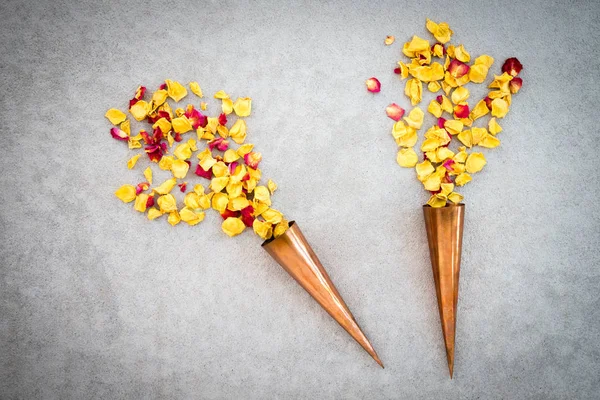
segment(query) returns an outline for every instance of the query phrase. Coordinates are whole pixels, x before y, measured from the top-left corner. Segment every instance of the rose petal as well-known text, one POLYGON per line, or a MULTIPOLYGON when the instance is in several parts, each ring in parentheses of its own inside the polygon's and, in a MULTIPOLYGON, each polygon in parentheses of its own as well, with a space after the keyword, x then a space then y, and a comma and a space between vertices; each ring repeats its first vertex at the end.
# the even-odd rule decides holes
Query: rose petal
POLYGON ((510 75, 514 77, 516 77, 521 71, 523 67, 522 65, 517 58, 511 57, 513 58, 508 58, 504 63, 502 67, 502 72, 508 73, 510 75))
POLYGON ((386 112, 387 116, 395 121, 399 121, 403 116, 405 112, 405 110, 397 105, 396 103, 392 103, 386 107, 386 112))
POLYGON ((375 93, 376 93, 380 92, 381 86, 381 85, 378 79, 374 77, 370 78, 366 81, 367 90, 370 92, 375 93))

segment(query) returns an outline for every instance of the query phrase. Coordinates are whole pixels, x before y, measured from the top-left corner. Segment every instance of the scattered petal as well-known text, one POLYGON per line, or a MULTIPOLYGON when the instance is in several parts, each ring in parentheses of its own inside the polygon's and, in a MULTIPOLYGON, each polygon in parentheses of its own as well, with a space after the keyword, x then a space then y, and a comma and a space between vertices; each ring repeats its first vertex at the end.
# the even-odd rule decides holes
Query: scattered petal
POLYGON ((122 201, 126 203, 128 203, 136 199, 136 189, 134 186, 126 184, 126 185, 121 186, 120 188, 115 191, 115 195, 122 201))
POLYGON ((397 105, 396 103, 392 103, 386 107, 386 112, 387 116, 395 121, 399 121, 403 116, 405 112, 405 110, 397 105))
POLYGON ((376 93, 380 92, 381 86, 381 85, 378 79, 374 77, 370 78, 366 82, 367 89, 369 92, 376 93))
POLYGON ((114 125, 118 125, 126 120, 126 114, 121 111, 117 109, 111 108, 106 112, 105 117, 114 125))
POLYGON ((388 35, 384 41, 384 44, 388 46, 394 43, 395 39, 395 37, 394 36, 390 36, 388 35))

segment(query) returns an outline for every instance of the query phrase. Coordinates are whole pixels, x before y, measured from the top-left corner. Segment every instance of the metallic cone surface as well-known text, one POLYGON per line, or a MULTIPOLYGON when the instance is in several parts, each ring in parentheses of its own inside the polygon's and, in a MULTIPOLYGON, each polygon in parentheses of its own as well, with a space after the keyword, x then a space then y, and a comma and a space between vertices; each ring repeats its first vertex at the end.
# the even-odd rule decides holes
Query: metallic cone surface
POLYGON ((464 204, 460 204, 437 208, 433 208, 429 206, 423 206, 424 215, 436 289, 440 317, 445 344, 450 377, 453 375, 455 340, 456 321, 462 241, 464 217, 464 204))
POLYGON ((345 303, 330 279, 321 263, 295 222, 291 220, 289 229, 282 235, 275 239, 266 241, 261 245, 324 309, 371 355, 379 365, 383 367, 382 363, 371 344, 362 331, 345 303))

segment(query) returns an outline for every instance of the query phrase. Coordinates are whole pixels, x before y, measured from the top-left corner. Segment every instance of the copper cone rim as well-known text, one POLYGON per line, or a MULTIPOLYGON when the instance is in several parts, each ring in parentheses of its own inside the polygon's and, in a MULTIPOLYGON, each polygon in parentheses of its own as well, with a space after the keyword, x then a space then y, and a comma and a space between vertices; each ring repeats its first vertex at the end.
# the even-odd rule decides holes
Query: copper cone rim
POLYGON ((369 341, 356 321, 342 297, 337 290, 317 256, 297 225, 294 221, 290 221, 288 230, 277 238, 272 238, 265 241, 261 245, 278 264, 305 289, 334 320, 345 329, 383 369, 383 364, 369 341))
POLYGON ((459 285, 460 267, 462 248, 462 238, 464 223, 464 213, 465 205, 461 203, 456 205, 451 204, 438 208, 434 208, 428 205, 423 205, 423 209, 429 250, 435 285, 438 308, 444 341, 450 378, 453 377, 454 358, 456 327, 456 321, 459 285))

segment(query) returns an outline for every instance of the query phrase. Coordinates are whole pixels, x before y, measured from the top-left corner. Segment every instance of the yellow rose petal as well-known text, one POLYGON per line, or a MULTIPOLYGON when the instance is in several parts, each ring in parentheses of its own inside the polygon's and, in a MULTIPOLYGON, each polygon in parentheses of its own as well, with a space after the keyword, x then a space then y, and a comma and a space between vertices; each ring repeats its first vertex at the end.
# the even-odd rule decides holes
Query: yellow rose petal
POLYGON ((272 196, 273 192, 274 193, 277 188, 277 184, 273 181, 270 178, 267 183, 267 187, 272 196))
POLYGON ((176 81, 173 81, 168 79, 164 81, 167 85, 167 90, 168 96, 172 98, 173 100, 177 102, 184 98, 187 94, 187 90, 183 85, 176 81))
POLYGON ((193 81, 189 83, 190 90, 196 95, 201 98, 203 97, 203 94, 199 84, 195 81, 193 81))
POLYGON ((397 162, 400 166, 410 168, 414 167, 418 161, 418 157, 413 148, 403 148, 398 151, 397 158, 397 162))
POLYGON ((163 156, 160 160, 158 164, 159 168, 163 170, 170 171, 171 169, 172 164, 174 160, 175 159, 171 156, 163 156))
POLYGON ((494 148, 500 145, 500 140, 495 137, 495 136, 488 134, 483 137, 483 138, 478 144, 479 146, 487 148, 494 148))
POLYGON ((122 201, 126 203, 128 203, 136 199, 136 189, 134 186, 126 184, 122 186, 118 189, 115 192, 116 197, 117 197, 122 201))
POLYGON ((134 209, 140 212, 144 213, 146 210, 147 201, 149 197, 149 195, 144 193, 140 193, 136 198, 135 200, 134 209))
POLYGON ((459 204, 463 199, 463 197, 461 194, 454 192, 453 192, 448 195, 448 200, 455 204, 459 204))
POLYGON ((233 111, 233 103, 231 99, 229 98, 227 98, 222 100, 222 112, 227 115, 231 114, 233 111))
POLYGON ((152 184, 152 180, 153 176, 152 171, 150 167, 147 167, 144 171, 143 173, 146 180, 150 185, 152 184))
POLYGON ((424 114, 422 110, 418 107, 414 107, 410 112, 408 116, 403 118, 406 121, 407 125, 417 130, 421 128, 423 123, 424 118, 424 114))
POLYGON ((179 213, 178 213, 177 210, 170 212, 167 220, 169 224, 170 224, 173 226, 177 225, 181 220, 179 213))
POLYGON ((138 100, 129 110, 130 114, 138 121, 143 121, 147 116, 150 111, 150 104, 146 102, 143 100, 138 100))
POLYGON ((497 98, 492 101, 492 106, 491 115, 498 118, 503 118, 508 112, 508 104, 506 100, 499 98, 497 98))
POLYGON ((160 185, 156 188, 153 189, 154 192, 163 195, 170 193, 173 188, 176 184, 176 182, 177 182, 175 178, 172 178, 165 181, 160 185))
POLYGON ((169 213, 177 210, 177 206, 175 197, 171 194, 167 194, 165 195, 159 196, 157 202, 158 205, 160 210, 164 213, 169 213))
POLYGON ((472 180, 471 176, 467 173, 462 173, 458 175, 455 180, 455 184, 458 186, 463 186, 472 180))
POLYGON ((177 133, 184 133, 189 131, 193 129, 191 124, 187 117, 183 116, 179 116, 181 117, 174 118, 171 122, 173 130, 177 133))
POLYGON ((141 155, 142 154, 139 154, 135 155, 127 161, 127 165, 128 169, 133 169, 141 155))
POLYGON ((225 93, 222 89, 214 94, 214 98, 222 100, 230 97, 229 96, 226 92, 225 93))
POLYGON ((187 143, 182 143, 176 146, 175 151, 172 153, 180 160, 186 160, 190 158, 192 154, 192 151, 189 143, 185 142, 187 143))
POLYGON ((224 176, 222 177, 218 177, 212 178, 210 186, 211 190, 215 192, 216 193, 220 192, 226 187, 228 183, 230 178, 228 176, 224 176))
POLYGON ((427 177, 432 174, 435 170, 435 169, 429 160, 424 160, 422 163, 416 164, 415 168, 416 170, 417 176, 420 181, 422 181, 427 177))
POLYGON ((486 159, 482 153, 471 153, 468 157, 465 164, 466 170, 469 173, 475 173, 481 171, 486 164, 486 159))
POLYGON ((240 218, 229 217, 223 221, 222 225, 222 229, 224 233, 231 237, 236 236, 242 233, 246 227, 240 218))
POLYGON ((153 220, 163 215, 163 213, 159 210, 153 207, 149 209, 147 213, 147 216, 149 220, 153 220))
POLYGON ((127 117, 126 118, 126 114, 119 110, 114 108, 111 108, 106 112, 105 117, 115 126, 125 121, 127 117))
POLYGON ((173 161, 171 168, 172 173, 175 178, 182 179, 186 176, 189 169, 189 165, 186 161, 178 159, 173 161))
POLYGON ((289 223, 287 220, 283 219, 280 223, 276 225, 273 231, 273 236, 276 238, 280 236, 284 233, 289 229, 289 223))
POLYGON ((227 149, 223 155, 223 161, 226 163, 230 163, 235 161, 239 159, 240 157, 234 149, 227 149))
POLYGON ((245 117, 250 115, 251 111, 251 98, 247 97, 243 97, 245 98, 237 98, 237 99, 233 105, 233 109, 234 109, 236 115, 240 117, 245 117))
POLYGON ((163 134, 168 133, 171 129, 171 122, 165 118, 163 117, 162 117, 152 125, 153 129, 160 128, 160 129, 163 134))
POLYGON ((470 94, 468 89, 464 87, 457 87, 453 92, 451 96, 451 99, 454 104, 459 104, 464 102, 469 98, 470 94))
POLYGON ((162 89, 154 92, 152 96, 152 100, 151 101, 154 107, 157 107, 162 105, 165 104, 166 98, 167 100, 168 95, 167 91, 162 89))
POLYGON ((268 210, 264 211, 261 215, 261 217, 265 219, 265 221, 271 224, 275 225, 279 223, 283 219, 283 215, 280 211, 270 208, 268 210))
POLYGON ((496 135, 502 131, 502 129, 501 127, 497 122, 496 118, 491 118, 488 123, 488 127, 489 133, 495 136, 496 135))
POLYGON ((253 229, 256 234, 264 240, 269 240, 272 236, 273 229, 271 224, 267 222, 263 222, 257 219, 255 219, 253 223, 253 229))
POLYGON ((430 198, 427 203, 430 206, 434 208, 441 208, 446 206, 447 200, 446 196, 441 194, 435 194, 430 197, 430 198))
POLYGON ((197 224, 203 221, 205 214, 204 212, 196 212, 192 210, 187 207, 183 207, 179 212, 179 215, 182 221, 183 221, 187 223, 192 226, 197 224))
POLYGON ((257 186, 254 190, 254 199, 255 199, 261 202, 270 206, 271 204, 270 193, 267 187, 263 186, 257 186))

